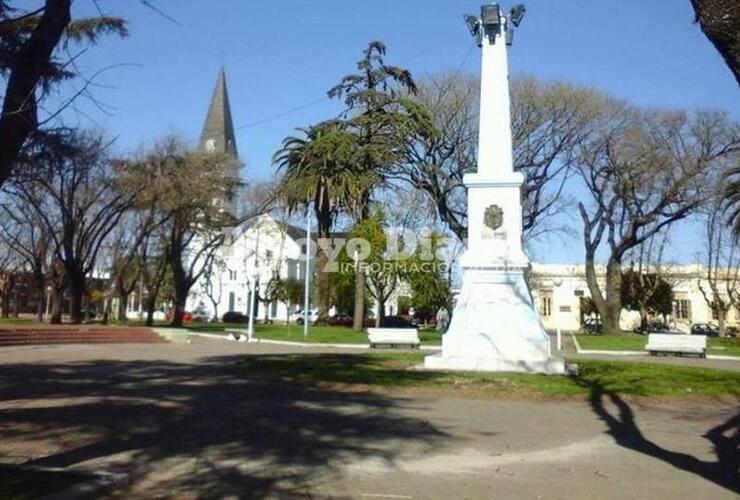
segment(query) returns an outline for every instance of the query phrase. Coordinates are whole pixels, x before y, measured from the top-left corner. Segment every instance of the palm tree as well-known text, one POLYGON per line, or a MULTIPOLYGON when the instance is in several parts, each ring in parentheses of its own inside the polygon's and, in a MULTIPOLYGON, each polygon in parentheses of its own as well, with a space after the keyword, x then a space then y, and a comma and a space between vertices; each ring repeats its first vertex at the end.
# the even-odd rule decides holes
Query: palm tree
POLYGON ((729 169, 723 176, 726 183, 724 190, 725 207, 729 214, 729 224, 731 225, 736 238, 740 238, 740 166, 729 169))
MULTIPOLYGON (((369 177, 378 181, 357 194, 353 217, 356 223, 360 223, 370 215, 371 198, 374 190, 379 187, 386 170, 401 159, 404 142, 411 133, 429 127, 427 111, 405 96, 416 94, 417 88, 409 70, 385 64, 386 45, 379 41, 372 41, 363 52, 363 57, 357 63, 357 72, 344 76, 340 82, 327 93, 329 97, 342 100, 346 107, 342 114, 347 128, 356 136, 357 156, 363 172, 370 172, 369 177)), ((355 284, 354 331, 363 328, 365 277, 362 267, 357 266, 355 284)))
MULTIPOLYGON (((273 162, 282 174, 278 188, 279 194, 291 210, 301 207, 308 209, 312 202, 318 226, 317 238, 330 239, 333 223, 341 210, 348 209, 369 186, 375 183, 374 174, 358 168, 356 136, 346 130, 341 122, 331 121, 300 130, 304 135, 300 137, 289 137, 284 140, 281 149, 273 156, 273 162)), ((330 306, 329 281, 327 272, 328 256, 319 246, 317 251, 316 262, 317 277, 315 287, 319 321, 326 319, 330 306)))

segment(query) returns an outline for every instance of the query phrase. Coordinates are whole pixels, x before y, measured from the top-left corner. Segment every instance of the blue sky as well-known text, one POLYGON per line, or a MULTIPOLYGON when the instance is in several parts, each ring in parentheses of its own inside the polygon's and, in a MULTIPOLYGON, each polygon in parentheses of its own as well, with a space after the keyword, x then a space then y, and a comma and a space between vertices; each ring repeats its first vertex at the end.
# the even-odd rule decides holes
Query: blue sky
MULTIPOLYGON (((102 11, 129 19, 131 36, 125 40, 108 39, 83 54, 77 62, 89 74, 114 64, 97 78, 93 95, 107 106, 108 114, 87 103, 79 103, 83 114, 66 119, 107 129, 122 149, 130 149, 171 131, 179 131, 195 141, 199 134, 219 67, 226 68, 239 149, 246 166, 244 177, 265 179, 273 174, 270 158, 284 137, 297 128, 338 113, 338 103, 318 99, 345 74, 351 72, 368 41, 379 39, 388 45, 388 62, 407 67, 417 78, 447 70, 479 71, 479 58, 477 49, 465 60, 472 42, 462 20, 462 14, 478 12, 482 0, 222 0, 212 1, 152 0, 153 4, 180 23, 174 24, 135 1, 99 0, 102 11)), ((689 0, 530 0, 525 2, 528 10, 510 54, 511 71, 590 86, 645 106, 689 109, 711 107, 726 109, 740 117, 740 101, 736 82, 718 54, 694 23, 689 0)), ((580 240, 548 258, 552 261, 580 261, 580 240)), ((92 0, 75 0, 78 15, 94 13, 92 0)))

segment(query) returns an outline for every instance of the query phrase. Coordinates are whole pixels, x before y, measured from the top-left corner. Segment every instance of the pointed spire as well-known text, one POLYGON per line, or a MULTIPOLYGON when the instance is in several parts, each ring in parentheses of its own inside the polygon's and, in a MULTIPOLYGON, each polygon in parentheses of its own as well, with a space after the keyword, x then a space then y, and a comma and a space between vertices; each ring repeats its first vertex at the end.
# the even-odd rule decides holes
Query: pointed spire
POLYGON ((229 99, 224 68, 222 67, 220 70, 200 139, 199 148, 202 151, 209 151, 229 154, 238 159, 238 155, 229 99))

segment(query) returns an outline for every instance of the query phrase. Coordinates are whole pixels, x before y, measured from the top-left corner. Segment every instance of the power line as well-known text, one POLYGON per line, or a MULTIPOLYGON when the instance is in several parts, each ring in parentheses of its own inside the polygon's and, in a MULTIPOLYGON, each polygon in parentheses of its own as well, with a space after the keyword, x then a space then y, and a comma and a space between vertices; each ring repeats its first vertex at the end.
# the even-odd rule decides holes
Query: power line
MULTIPOLYGON (((242 130, 247 129, 284 117, 301 110, 308 108, 331 98, 325 95, 305 103, 267 117, 236 127, 235 130, 242 130)), ((409 57, 401 61, 401 64, 405 64, 417 58, 435 48, 431 45, 413 54, 409 57)))

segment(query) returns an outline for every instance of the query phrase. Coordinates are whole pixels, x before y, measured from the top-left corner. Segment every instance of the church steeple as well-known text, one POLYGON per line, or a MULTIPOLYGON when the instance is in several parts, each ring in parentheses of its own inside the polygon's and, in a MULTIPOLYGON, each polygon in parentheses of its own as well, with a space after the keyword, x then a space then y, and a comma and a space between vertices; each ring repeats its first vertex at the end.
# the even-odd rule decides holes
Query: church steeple
POLYGON ((238 155, 230 105, 227 88, 225 72, 222 66, 219 73, 214 91, 211 100, 208 112, 199 142, 199 150, 206 152, 226 153, 237 159, 238 155))

